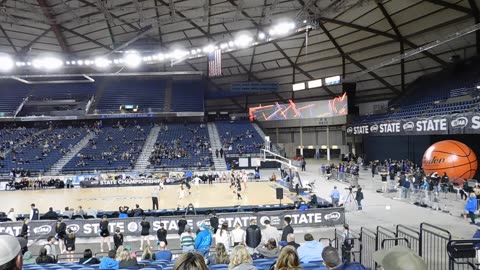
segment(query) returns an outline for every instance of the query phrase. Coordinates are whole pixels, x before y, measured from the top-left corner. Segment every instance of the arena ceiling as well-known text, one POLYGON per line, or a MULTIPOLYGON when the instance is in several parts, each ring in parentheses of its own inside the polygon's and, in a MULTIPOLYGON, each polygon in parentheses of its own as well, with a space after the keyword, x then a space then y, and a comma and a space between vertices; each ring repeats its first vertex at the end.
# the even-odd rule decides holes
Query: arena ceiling
MULTIPOLYGON (((477 55, 480 37, 475 33, 461 37, 388 66, 363 74, 362 70, 387 61, 405 52, 459 31, 480 22, 479 10, 480 0, 306 0, 287 1, 283 0, 66 0, 0 0, 0 50, 20 57, 29 57, 48 52, 55 52, 70 57, 84 57, 117 53, 133 48, 144 52, 160 51, 178 47, 188 49, 234 38, 240 31, 248 31, 254 35, 263 32, 280 20, 289 19, 300 25, 306 21, 312 28, 307 32, 304 27, 281 38, 263 42, 247 48, 227 52, 222 55, 222 77, 208 78, 209 88, 218 91, 229 88, 231 82, 279 82, 280 92, 250 97, 248 103, 265 102, 274 100, 323 98, 341 93, 341 86, 332 86, 295 92, 290 91, 292 83, 305 81, 337 75, 343 75, 345 81, 356 81, 358 101, 390 99, 401 94, 408 85, 420 75, 437 71, 448 65, 453 54, 465 58, 477 55)), ((206 57, 184 60, 174 65, 160 64, 148 68, 158 71, 207 71, 206 57)), ((246 97, 209 102, 212 109, 245 108, 246 97)))

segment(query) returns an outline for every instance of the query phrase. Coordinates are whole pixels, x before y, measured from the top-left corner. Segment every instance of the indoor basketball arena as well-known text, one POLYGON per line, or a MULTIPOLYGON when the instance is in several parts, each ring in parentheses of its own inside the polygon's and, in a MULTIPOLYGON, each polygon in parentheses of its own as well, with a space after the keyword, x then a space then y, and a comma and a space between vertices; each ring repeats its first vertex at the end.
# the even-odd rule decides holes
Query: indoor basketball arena
POLYGON ((74 0, 0 0, 0 270, 83 269, 214 270, 456 270, 480 269, 478 156, 480 152, 480 0, 74 0))

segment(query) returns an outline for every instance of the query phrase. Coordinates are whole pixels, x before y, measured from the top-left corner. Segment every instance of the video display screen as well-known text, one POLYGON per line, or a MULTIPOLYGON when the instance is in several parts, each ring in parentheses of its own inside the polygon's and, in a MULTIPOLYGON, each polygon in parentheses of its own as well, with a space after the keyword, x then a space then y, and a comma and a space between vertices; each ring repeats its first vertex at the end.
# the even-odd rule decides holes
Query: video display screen
POLYGON ((320 118, 330 117, 344 115, 348 115, 348 98, 345 92, 343 95, 330 100, 326 100, 306 102, 295 102, 291 100, 287 103, 262 104, 256 107, 249 107, 249 117, 251 121, 255 120, 262 121, 287 120, 297 119, 320 118))

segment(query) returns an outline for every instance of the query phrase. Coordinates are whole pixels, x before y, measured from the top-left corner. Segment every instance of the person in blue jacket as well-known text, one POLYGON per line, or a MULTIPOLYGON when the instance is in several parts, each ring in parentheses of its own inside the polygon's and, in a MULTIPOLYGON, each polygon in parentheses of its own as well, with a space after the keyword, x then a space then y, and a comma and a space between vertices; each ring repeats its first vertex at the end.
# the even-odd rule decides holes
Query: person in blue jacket
POLYGON ((208 230, 206 225, 207 224, 203 223, 200 226, 200 231, 197 235, 195 241, 194 247, 197 252, 201 254, 207 259, 209 255, 209 251, 212 243, 212 236, 210 230, 208 230))
POLYGON ((469 200, 467 202, 464 209, 468 212, 468 215, 471 220, 471 224, 475 224, 475 212, 477 209, 477 204, 478 202, 475 194, 471 192, 469 200))
POLYGON ((108 252, 108 256, 103 257, 99 265, 99 269, 119 269, 119 263, 116 259, 115 261, 116 252, 115 250, 111 250, 108 252))

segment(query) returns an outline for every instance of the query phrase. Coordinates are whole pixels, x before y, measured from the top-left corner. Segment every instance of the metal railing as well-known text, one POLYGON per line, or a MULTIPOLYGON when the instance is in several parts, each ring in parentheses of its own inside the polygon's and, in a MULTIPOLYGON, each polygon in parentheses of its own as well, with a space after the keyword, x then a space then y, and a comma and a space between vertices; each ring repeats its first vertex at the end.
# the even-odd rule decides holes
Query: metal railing
MULTIPOLYGON (((480 270, 480 264, 477 260, 477 250, 480 254, 480 239, 462 240, 452 240, 452 236, 450 232, 440 227, 426 223, 421 223, 419 229, 415 229, 401 225, 397 225, 394 230, 377 225, 375 232, 361 226, 360 233, 350 232, 354 241, 354 247, 351 251, 352 261, 356 261, 375 270, 378 266, 373 259, 373 253, 379 250, 388 249, 394 246, 399 245, 407 247, 423 258, 427 265, 429 270, 480 270)), ((334 235, 334 239, 331 241, 342 255, 343 235, 343 231, 335 230, 334 235)))

